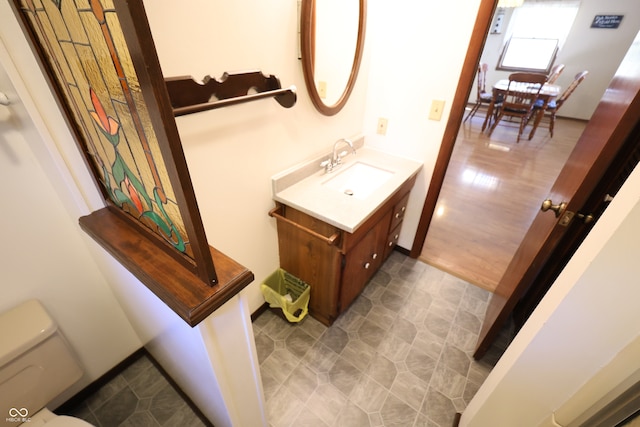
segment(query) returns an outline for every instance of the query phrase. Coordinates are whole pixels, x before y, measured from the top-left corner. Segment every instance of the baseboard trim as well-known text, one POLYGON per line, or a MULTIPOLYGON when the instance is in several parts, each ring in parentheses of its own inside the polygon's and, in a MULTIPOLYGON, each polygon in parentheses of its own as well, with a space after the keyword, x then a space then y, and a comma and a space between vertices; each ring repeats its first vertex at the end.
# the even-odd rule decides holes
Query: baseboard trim
POLYGON ((404 248, 400 246, 397 246, 393 249, 396 251, 400 252, 400 253, 409 257, 410 257, 410 250, 404 248))
POLYGON ((206 427, 215 427, 201 411, 193 402, 189 397, 179 386, 150 353, 145 349, 144 349, 147 356, 151 361, 154 365, 167 380, 174 388, 191 409, 202 422, 206 427))
POLYGON ((215 427, 171 377, 144 347, 137 350, 103 375, 85 387, 53 411, 55 413, 59 415, 67 414, 104 386, 140 358, 146 356, 173 387, 182 398, 206 427, 215 427))
POLYGON ((265 302, 255 311, 251 314, 251 321, 253 322, 257 321, 255 320, 266 311, 269 309, 269 304, 266 302, 265 302))
POLYGON ((454 418, 452 427, 458 427, 461 417, 462 414, 457 412, 454 418))
POLYGON ((140 348, 119 363, 100 377, 85 387, 53 411, 57 414, 64 414, 68 413, 109 382, 131 365, 137 360, 144 356, 146 352, 145 348, 140 348))

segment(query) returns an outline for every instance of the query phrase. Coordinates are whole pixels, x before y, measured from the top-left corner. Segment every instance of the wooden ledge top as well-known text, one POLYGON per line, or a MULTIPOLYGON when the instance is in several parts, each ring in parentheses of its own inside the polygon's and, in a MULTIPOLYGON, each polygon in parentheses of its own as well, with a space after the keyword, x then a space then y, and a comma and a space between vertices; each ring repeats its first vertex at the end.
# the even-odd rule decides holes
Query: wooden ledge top
POLYGON ((80 227, 113 256, 191 327, 195 326, 243 289, 255 279, 253 273, 216 249, 210 246, 210 249, 218 279, 218 284, 211 286, 205 283, 193 273, 171 256, 159 248, 125 220, 112 212, 107 207, 79 219, 80 227))

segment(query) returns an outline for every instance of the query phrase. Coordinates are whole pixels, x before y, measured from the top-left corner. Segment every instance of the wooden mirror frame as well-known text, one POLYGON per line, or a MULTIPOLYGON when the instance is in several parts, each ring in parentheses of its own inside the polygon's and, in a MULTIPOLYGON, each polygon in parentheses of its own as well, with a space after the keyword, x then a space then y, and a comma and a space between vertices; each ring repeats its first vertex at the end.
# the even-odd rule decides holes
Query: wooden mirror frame
POLYGON ((303 71, 306 87, 313 104, 320 113, 329 116, 337 114, 345 105, 354 87, 363 54, 366 28, 366 16, 367 0, 359 0, 359 13, 358 32, 355 52, 350 75, 345 88, 342 94, 336 103, 332 105, 326 105, 320 96, 316 88, 314 76, 315 42, 315 0, 302 0, 300 30, 302 62, 303 71))

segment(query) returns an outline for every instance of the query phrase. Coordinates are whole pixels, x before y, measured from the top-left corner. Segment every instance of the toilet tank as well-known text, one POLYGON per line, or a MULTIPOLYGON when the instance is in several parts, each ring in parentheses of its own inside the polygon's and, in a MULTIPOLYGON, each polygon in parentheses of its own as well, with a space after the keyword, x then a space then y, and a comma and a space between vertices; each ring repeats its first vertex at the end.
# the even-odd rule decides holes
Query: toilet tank
POLYGON ((38 300, 30 300, 0 315, 0 418, 23 417, 25 413, 33 415, 82 377, 83 372, 67 343, 54 322, 38 300))

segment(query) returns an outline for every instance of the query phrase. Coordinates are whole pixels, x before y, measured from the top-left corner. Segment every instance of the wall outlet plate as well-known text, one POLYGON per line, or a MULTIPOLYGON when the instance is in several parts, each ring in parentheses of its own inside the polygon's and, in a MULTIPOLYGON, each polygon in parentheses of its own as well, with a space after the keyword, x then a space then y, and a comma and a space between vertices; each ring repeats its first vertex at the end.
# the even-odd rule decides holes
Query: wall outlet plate
POLYGON ((386 135, 387 127, 388 123, 388 119, 384 118, 380 118, 379 117, 377 126, 376 133, 382 135, 386 135))

